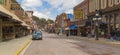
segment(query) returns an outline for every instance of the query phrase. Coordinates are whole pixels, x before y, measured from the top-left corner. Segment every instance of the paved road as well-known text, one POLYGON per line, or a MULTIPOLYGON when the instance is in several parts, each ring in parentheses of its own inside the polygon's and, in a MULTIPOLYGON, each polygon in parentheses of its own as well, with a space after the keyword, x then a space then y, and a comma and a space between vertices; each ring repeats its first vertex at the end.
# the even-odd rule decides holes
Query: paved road
POLYGON ((71 39, 66 37, 60 36, 56 36, 58 35, 45 33, 43 35, 43 40, 34 40, 30 46, 28 48, 24 54, 25 55, 120 55, 120 47, 117 47, 113 46, 100 43, 87 41, 75 39, 71 39))

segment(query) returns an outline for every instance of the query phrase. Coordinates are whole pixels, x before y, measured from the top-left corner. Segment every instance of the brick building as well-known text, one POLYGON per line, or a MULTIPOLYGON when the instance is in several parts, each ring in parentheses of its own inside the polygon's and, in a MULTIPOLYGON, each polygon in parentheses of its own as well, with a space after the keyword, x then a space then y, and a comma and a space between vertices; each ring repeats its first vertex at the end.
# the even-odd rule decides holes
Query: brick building
POLYGON ((69 27, 71 24, 70 23, 70 19, 68 18, 68 14, 64 13, 61 14, 57 16, 55 21, 56 25, 55 25, 57 29, 61 31, 62 32, 65 30, 69 29, 69 27))

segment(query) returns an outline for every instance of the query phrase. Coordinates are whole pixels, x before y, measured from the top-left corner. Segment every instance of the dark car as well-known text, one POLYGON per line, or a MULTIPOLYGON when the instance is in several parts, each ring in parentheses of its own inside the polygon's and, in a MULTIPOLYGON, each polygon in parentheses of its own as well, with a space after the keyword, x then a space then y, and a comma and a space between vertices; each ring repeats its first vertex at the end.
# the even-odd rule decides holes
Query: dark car
POLYGON ((40 31, 34 31, 32 35, 32 39, 35 40, 42 40, 42 32, 40 31))

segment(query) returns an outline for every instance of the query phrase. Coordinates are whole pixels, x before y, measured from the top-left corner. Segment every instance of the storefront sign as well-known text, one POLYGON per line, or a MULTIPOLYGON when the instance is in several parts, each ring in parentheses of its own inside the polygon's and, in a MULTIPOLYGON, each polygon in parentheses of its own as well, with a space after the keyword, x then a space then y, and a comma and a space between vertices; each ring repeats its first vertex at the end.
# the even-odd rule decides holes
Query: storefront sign
POLYGON ((82 10, 79 10, 75 11, 75 18, 80 19, 84 18, 83 17, 83 11, 82 10))

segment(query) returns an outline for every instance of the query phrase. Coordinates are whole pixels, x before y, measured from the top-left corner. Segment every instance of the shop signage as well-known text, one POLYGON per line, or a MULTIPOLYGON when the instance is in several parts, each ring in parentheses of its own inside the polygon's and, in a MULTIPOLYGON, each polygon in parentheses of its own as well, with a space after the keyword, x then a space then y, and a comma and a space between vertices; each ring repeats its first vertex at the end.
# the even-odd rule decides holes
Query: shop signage
POLYGON ((75 18, 80 19, 84 18, 83 17, 83 11, 82 10, 79 10, 75 11, 75 18))

